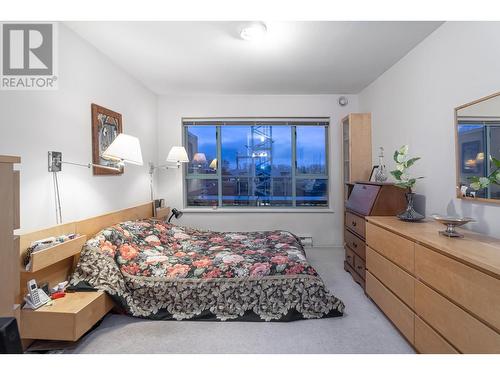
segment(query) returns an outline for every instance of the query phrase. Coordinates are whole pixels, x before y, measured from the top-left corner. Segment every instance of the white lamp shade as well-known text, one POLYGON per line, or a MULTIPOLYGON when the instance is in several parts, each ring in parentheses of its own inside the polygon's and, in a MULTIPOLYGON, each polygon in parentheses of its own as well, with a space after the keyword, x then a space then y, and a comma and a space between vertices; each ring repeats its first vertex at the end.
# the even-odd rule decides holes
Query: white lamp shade
POLYGON ((170 151, 167 157, 166 161, 169 162, 180 162, 184 163, 189 162, 189 159, 186 151, 184 147, 178 146, 173 146, 170 151))
POLYGON ((195 153, 193 157, 193 162, 201 163, 205 163, 207 161, 206 156, 204 153, 195 153))
POLYGON ((113 160, 121 161, 133 164, 139 165, 143 165, 142 153, 139 139, 133 136, 121 133, 115 139, 105 151, 102 155, 103 158, 113 160))
POLYGON ((217 168, 217 159, 213 159, 210 164, 209 167, 210 168, 216 170, 217 168))

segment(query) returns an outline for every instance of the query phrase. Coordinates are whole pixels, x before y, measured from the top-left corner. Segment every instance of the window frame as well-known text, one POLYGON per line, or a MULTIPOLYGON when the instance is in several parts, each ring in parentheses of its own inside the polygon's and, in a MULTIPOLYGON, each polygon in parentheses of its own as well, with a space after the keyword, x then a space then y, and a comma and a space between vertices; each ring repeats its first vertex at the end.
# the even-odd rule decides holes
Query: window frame
MULTIPOLYGON (((329 140, 330 128, 330 117, 304 118, 299 117, 295 118, 232 118, 228 119, 218 118, 182 118, 181 122, 182 134, 182 145, 186 147, 189 126, 211 126, 216 128, 216 155, 218 168, 215 174, 200 174, 188 173, 188 166, 186 162, 182 167, 183 209, 201 211, 215 210, 220 211, 266 211, 270 212, 285 211, 331 211, 332 203, 331 198, 330 157, 329 140), (258 125, 281 126, 290 126, 291 136, 291 177, 292 202, 291 206, 223 206, 222 182, 223 178, 221 165, 222 147, 221 126, 229 127, 234 125, 247 126, 258 125), (325 174, 309 174, 297 172, 297 126, 323 126, 325 134, 325 174), (218 193, 217 206, 198 206, 188 205, 187 183, 188 179, 217 180, 218 193), (311 179, 326 180, 327 186, 325 193, 327 204, 322 206, 297 205, 296 195, 297 180, 309 180, 311 179)), ((271 175, 271 186, 273 179, 271 175)), ((243 178, 253 178, 249 176, 243 178)))

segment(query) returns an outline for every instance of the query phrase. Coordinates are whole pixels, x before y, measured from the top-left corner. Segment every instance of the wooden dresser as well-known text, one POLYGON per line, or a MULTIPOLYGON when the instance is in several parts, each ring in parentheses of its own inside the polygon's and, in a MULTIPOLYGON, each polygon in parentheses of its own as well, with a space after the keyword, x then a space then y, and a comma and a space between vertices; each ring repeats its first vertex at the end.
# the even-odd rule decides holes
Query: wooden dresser
POLYGON ((8 156, 0 155, 0 317, 16 317, 18 324, 20 320, 20 305, 16 303, 17 294, 19 293, 19 284, 18 261, 17 250, 19 246, 19 238, 12 232, 20 227, 19 182, 20 176, 18 171, 14 170, 14 165, 21 162, 20 158, 15 156, 8 156))
POLYGON ((365 246, 366 230, 365 218, 370 215, 395 215, 403 210, 406 206, 405 190, 388 183, 364 182, 357 182, 353 186, 348 199, 345 205, 344 226, 344 242, 345 254, 344 269, 351 274, 354 280, 364 288, 365 286, 365 269, 366 255, 365 246))
POLYGON ((441 224, 429 221, 418 223, 405 223, 393 217, 367 217, 366 232, 366 292, 419 353, 500 353, 500 240, 464 230, 465 239, 447 238, 437 233, 444 228, 441 224))

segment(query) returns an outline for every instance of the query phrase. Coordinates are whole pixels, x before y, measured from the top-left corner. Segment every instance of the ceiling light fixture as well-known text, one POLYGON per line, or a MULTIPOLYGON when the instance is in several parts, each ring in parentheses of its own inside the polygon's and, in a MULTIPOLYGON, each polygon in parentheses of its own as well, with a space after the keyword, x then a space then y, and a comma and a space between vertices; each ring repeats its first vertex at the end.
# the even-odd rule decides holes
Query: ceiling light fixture
POLYGON ((265 35, 267 31, 267 28, 265 24, 261 22, 258 22, 242 28, 241 32, 240 30, 240 35, 242 39, 249 41, 254 41, 262 39, 265 35))

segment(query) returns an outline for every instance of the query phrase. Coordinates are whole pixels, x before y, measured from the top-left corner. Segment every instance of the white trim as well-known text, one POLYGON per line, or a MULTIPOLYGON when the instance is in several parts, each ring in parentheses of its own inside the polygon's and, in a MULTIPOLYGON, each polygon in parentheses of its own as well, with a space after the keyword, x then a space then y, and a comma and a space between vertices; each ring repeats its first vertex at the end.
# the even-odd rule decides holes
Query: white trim
POLYGON ((302 122, 304 126, 311 125, 318 125, 329 126, 331 121, 330 117, 198 117, 182 117, 181 120, 183 126, 195 126, 197 125, 202 126, 235 125, 239 125, 239 123, 248 123, 248 125, 252 125, 264 123, 268 123, 270 125, 298 125, 302 122))
POLYGON ((292 213, 296 214, 307 213, 311 213, 332 214, 336 212, 330 208, 298 208, 300 207, 292 208, 264 208, 260 207, 252 208, 242 208, 238 207, 232 208, 218 208, 214 209, 210 207, 204 208, 198 208, 190 207, 188 208, 183 208, 182 211, 186 213, 252 213, 256 214, 267 213, 292 213))

